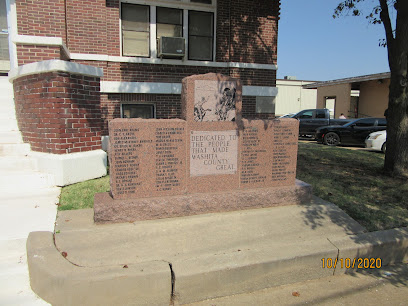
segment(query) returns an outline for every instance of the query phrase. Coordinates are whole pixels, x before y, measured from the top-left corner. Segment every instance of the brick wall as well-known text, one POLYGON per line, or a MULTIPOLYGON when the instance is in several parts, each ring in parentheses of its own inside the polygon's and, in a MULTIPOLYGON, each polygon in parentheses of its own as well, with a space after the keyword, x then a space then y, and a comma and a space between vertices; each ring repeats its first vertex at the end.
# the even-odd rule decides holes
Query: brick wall
POLYGON ((18 29, 18 34, 23 35, 48 36, 49 37, 61 37, 66 42, 65 13, 65 9, 64 0, 16 0, 17 23, 18 29))
POLYGON ((80 152, 101 149, 101 134, 100 85, 99 78, 72 74, 61 72, 52 72, 48 73, 37 74, 21 77, 13 81, 17 119, 24 141, 30 144, 33 151, 58 154, 80 152))
POLYGON ((102 127, 102 135, 108 135, 108 122, 115 118, 120 118, 120 107, 121 103, 130 103, 128 104, 137 103, 154 103, 156 108, 156 117, 159 119, 173 119, 181 117, 181 95, 163 94, 101 94, 101 114, 103 122, 102 127))
POLYGON ((107 47, 108 45, 107 54, 115 56, 121 56, 120 41, 120 35, 111 32, 117 31, 115 32, 119 34, 120 25, 119 1, 120 0, 106 0, 106 26, 109 31, 107 38, 107 47))
POLYGON ((65 53, 61 51, 62 48, 58 46, 42 46, 28 45, 22 44, 23 45, 17 45, 18 65, 22 65, 40 61, 55 59, 59 59, 64 57, 65 53))
POLYGON ((107 22, 106 17, 107 7, 106 0, 89 0, 85 1, 81 0, 66 0, 67 4, 67 14, 66 14, 68 38, 67 45, 71 52, 76 53, 107 54, 107 36, 114 35, 118 36, 119 22, 115 28, 107 28, 107 22))
POLYGON ((217 61, 246 62, 252 63, 277 64, 277 40, 280 0, 248 0, 222 1, 217 1, 217 49, 216 55, 217 61))

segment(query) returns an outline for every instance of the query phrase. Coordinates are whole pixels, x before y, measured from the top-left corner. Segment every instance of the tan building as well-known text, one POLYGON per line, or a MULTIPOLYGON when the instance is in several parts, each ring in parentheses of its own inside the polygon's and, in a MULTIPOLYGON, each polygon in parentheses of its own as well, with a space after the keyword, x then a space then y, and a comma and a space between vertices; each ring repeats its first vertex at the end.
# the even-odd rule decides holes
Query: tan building
POLYGON ((385 109, 388 107, 388 99, 390 80, 390 73, 375 74, 315 83, 302 86, 306 89, 317 90, 316 108, 329 108, 334 118, 338 118, 342 112, 349 118, 376 117, 383 117, 385 109))

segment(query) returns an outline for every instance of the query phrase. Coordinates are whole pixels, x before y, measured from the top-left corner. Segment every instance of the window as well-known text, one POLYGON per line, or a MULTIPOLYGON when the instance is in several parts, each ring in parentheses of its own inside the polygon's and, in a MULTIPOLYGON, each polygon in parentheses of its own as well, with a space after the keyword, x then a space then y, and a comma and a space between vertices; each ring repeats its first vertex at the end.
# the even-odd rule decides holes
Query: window
POLYGON ((378 122, 378 126, 387 126, 387 120, 385 119, 379 119, 378 122))
MULTIPOLYGON (((8 33, 7 16, 6 1, 4 0, 0 0, 0 61, 8 61, 9 59, 8 33)), ((1 62, 0 65, 0 70, 2 70, 1 67, 1 62)))
POLYGON ((189 0, 193 3, 197 3, 206 4, 212 4, 212 0, 189 0))
POLYGON ((316 112, 316 118, 323 119, 321 118, 325 119, 326 115, 326 114, 325 110, 321 109, 317 109, 316 112))
POLYGON ((193 11, 189 11, 189 31, 188 46, 189 54, 188 58, 191 60, 212 60, 213 56, 213 42, 214 38, 213 21, 214 16, 213 13, 205 12, 193 11))
POLYGON ((129 4, 122 3, 122 8, 121 12, 122 20, 122 31, 123 53, 124 56, 140 56, 149 57, 150 53, 150 8, 149 6, 129 4))
POLYGON ((374 126, 374 125, 376 121, 375 119, 363 119, 361 120, 356 122, 356 126, 359 127, 370 127, 374 126))
POLYGON ((275 113, 275 97, 269 96, 257 96, 256 99, 256 113, 275 113))
POLYGON ((161 38, 162 36, 167 37, 183 37, 183 11, 179 9, 173 9, 169 8, 157 7, 157 38, 161 38))
POLYGON ((141 118, 146 119, 155 118, 154 109, 154 105, 150 104, 122 104, 122 118, 141 118))
POLYGON ((209 61, 213 61, 215 30, 214 24, 215 20, 214 16, 216 8, 213 0, 168 0, 168 6, 160 6, 125 3, 121 3, 122 56, 131 56, 156 58, 156 54, 159 53, 159 40, 163 37, 181 37, 185 39, 170 39, 167 40, 175 43, 169 45, 178 49, 188 49, 188 54, 184 57, 190 60, 209 61), (186 41, 186 46, 179 47, 177 44, 181 44, 186 41))
POLYGON ((309 110, 311 111, 306 111, 301 114, 298 118, 301 119, 306 119, 313 118, 313 110, 309 110))

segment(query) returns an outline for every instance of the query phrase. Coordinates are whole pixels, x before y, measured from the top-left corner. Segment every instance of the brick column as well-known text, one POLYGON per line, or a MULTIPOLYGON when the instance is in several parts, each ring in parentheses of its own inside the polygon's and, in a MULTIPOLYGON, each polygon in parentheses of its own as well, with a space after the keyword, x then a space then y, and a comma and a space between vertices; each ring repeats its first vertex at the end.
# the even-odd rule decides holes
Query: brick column
POLYGON ((57 154, 62 154, 95 150, 101 149, 101 126, 102 128, 100 101, 100 77, 90 76, 66 72, 56 71, 26 75, 15 79, 13 83, 15 97, 16 113, 19 127, 25 142, 30 144, 33 151, 57 154))
POLYGON ((29 143, 32 151, 30 155, 35 158, 38 170, 54 175, 56 185, 62 186, 106 175, 106 152, 102 151, 101 134, 102 127, 100 97, 100 79, 103 74, 101 69, 86 65, 82 65, 61 60, 50 60, 23 65, 9 72, 9 77, 14 86, 16 113, 19 128, 22 134, 24 142, 29 143))

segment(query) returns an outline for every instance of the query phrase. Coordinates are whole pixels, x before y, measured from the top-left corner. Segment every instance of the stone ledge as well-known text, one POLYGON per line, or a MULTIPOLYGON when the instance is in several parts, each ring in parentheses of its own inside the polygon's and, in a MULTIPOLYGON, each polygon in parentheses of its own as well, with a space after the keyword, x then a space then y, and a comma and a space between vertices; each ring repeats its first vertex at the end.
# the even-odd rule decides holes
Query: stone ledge
POLYGON ((239 190, 232 190, 227 192, 207 193, 199 193, 175 196, 144 198, 124 200, 114 200, 109 193, 99 193, 95 195, 94 206, 94 221, 99 224, 108 223, 131 222, 136 221, 169 218, 202 214, 219 212, 223 212, 288 205, 289 204, 300 204, 310 201, 312 192, 312 187, 308 184, 298 180, 294 186, 262 188, 239 190))
POLYGON ((168 263, 163 261, 155 261, 140 263, 126 268, 122 266, 109 266, 93 268, 75 266, 66 260, 56 248, 53 241, 53 232, 31 232, 27 240, 27 257, 29 269, 31 289, 43 299, 53 305, 123 305, 127 304, 142 305, 168 305, 171 299, 172 285, 170 268, 168 263))
POLYGON ((30 151, 30 156, 35 159, 37 166, 37 170, 54 175, 56 186, 64 186, 80 182, 105 176, 107 173, 107 154, 102 150, 95 150, 91 151, 66 154, 55 154, 30 151))

